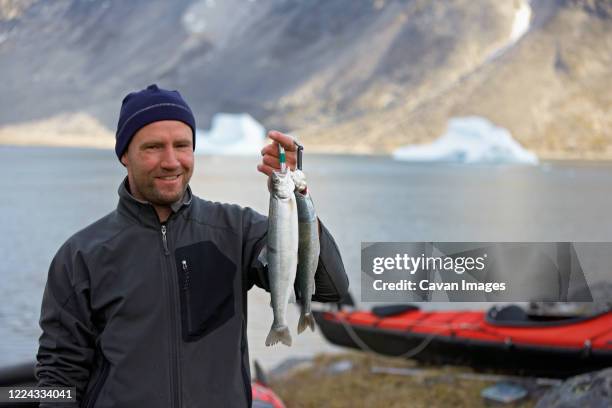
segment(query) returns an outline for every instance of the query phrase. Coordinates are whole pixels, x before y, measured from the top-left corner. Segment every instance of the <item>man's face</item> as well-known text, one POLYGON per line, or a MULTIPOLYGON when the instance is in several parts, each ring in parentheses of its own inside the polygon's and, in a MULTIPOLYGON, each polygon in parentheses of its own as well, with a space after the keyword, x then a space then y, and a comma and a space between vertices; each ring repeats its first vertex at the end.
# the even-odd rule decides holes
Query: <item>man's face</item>
POLYGON ((130 188, 132 195, 136 198, 147 201, 156 206, 168 206, 182 198, 193 172, 194 161, 192 131, 190 127, 181 121, 166 120, 151 123, 140 129, 133 137, 126 152, 122 156, 121 161, 127 168, 130 188))

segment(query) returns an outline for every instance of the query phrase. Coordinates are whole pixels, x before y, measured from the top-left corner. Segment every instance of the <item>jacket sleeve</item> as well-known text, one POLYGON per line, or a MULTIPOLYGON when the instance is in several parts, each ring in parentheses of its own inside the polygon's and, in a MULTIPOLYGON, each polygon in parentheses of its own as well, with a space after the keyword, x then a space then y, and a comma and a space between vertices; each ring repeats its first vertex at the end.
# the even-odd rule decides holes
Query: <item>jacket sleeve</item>
MULTIPOLYGON (((319 219, 320 233, 320 250, 319 261, 315 276, 315 293, 311 299, 320 302, 338 302, 345 296, 348 291, 349 282, 339 250, 330 232, 319 219)), ((251 209, 247 208, 244 220, 246 228, 244 232, 247 251, 243 251, 243 256, 246 261, 247 288, 251 288, 254 284, 269 292, 268 270, 261 261, 260 256, 266 244, 267 218, 251 209)))
POLYGON ((315 292, 311 300, 322 302, 338 302, 348 294, 349 282, 339 250, 333 237, 329 231, 319 219, 320 235, 320 252, 319 261, 315 275, 315 292))
MULTIPOLYGON (((85 261, 77 254, 72 254, 69 245, 65 244, 60 250, 51 263, 42 302, 40 324, 42 331, 39 341, 39 347, 35 372, 39 387, 76 387, 76 398, 79 402, 85 391, 90 375, 90 370, 94 357, 94 331, 90 316, 88 284, 85 261)), ((41 403, 39 407, 77 407, 78 403, 62 405, 55 403, 41 403)))

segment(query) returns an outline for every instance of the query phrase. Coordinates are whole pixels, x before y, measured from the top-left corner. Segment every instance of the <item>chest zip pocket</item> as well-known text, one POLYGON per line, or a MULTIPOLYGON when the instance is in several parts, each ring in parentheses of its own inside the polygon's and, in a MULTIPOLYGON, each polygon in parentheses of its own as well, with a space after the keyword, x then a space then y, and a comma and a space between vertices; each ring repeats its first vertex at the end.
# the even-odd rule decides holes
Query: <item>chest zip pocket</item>
POLYGON ((185 341, 195 341, 207 335, 231 319, 234 315, 234 280, 236 273, 236 266, 211 241, 203 241, 185 247, 177 248, 175 254, 179 281, 181 309, 182 336, 185 341))

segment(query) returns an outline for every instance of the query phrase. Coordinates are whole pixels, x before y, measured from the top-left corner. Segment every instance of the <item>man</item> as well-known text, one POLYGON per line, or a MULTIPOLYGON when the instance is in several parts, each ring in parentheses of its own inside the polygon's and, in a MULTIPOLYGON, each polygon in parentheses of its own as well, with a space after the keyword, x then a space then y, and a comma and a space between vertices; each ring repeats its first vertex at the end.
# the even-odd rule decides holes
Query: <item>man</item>
MULTIPOLYGON (((267 270, 257 259, 266 242, 267 218, 250 209, 203 200, 193 195, 188 184, 194 169, 195 121, 191 110, 178 92, 163 90, 152 84, 146 89, 129 94, 123 101, 116 133, 116 154, 127 170, 127 176, 119 187, 119 202, 116 210, 71 237, 59 250, 52 262, 43 299, 40 323, 42 330, 36 372, 39 386, 75 386, 80 407, 243 407, 251 404, 249 361, 246 333, 247 304, 246 293, 255 284, 268 290, 267 270)), ((329 232, 320 224, 321 248, 314 301, 337 302, 347 292, 348 282, 338 250, 329 232)), ((263 158, 258 170, 267 175, 280 166, 275 144, 262 149, 263 158)), ((279 132, 270 132, 269 137, 288 151, 288 164, 293 167, 296 160, 292 138, 279 132)))

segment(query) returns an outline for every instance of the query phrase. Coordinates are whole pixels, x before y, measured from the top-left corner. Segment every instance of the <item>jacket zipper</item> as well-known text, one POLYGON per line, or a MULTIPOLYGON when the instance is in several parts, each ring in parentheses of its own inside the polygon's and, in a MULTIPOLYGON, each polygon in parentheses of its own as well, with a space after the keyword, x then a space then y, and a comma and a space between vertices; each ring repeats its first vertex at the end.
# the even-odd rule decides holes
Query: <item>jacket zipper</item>
POLYGON ((100 374, 90 392, 83 401, 83 405, 85 408, 89 408, 94 406, 98 398, 98 396, 105 382, 108 375, 109 369, 109 364, 106 359, 102 358, 102 363, 100 371, 100 374))
POLYGON ((191 309, 190 300, 190 294, 189 290, 190 282, 190 273, 186 258, 181 261, 183 272, 183 284, 182 289, 184 293, 185 299, 185 308, 187 324, 187 328, 188 328, 187 332, 188 336, 191 332, 191 320, 190 307, 191 309))
POLYGON ((177 325, 176 312, 175 283, 174 285, 172 276, 174 275, 172 264, 169 258, 170 253, 169 248, 167 235, 168 231, 166 224, 161 224, 161 230, 162 240, 166 264, 168 267, 168 273, 165 274, 168 281, 170 312, 171 316, 169 324, 173 326, 169 334, 171 347, 171 385, 173 397, 172 406, 176 408, 180 408, 180 381, 179 377, 180 373, 179 364, 179 353, 176 340, 178 335, 176 325, 177 325))
POLYGON ((163 224, 162 223, 161 228, 162 240, 164 249, 164 253, 165 255, 169 255, 170 253, 168 248, 167 239, 167 226, 163 224))
POLYGON ((246 337, 246 320, 244 314, 242 317, 241 344, 241 367, 245 392, 246 399, 249 407, 251 407, 253 402, 252 399, 252 389, 249 372, 246 366, 245 367, 244 357, 246 353, 247 346, 246 337))
POLYGON ((189 273, 187 261, 184 258, 181 263, 182 264, 182 268, 184 272, 184 279, 183 290, 187 291, 189 287, 190 273, 189 273))

